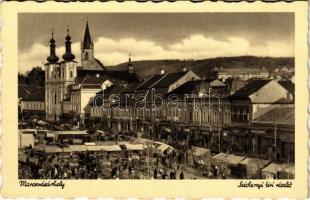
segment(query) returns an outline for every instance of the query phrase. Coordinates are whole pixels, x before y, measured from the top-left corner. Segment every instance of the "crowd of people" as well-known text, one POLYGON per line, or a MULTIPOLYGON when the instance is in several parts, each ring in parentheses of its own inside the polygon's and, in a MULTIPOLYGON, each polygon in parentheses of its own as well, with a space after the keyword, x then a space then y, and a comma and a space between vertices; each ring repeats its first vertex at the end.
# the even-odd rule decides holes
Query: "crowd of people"
POLYGON ((24 157, 24 159, 19 159, 19 177, 23 179, 188 179, 200 177, 207 178, 226 178, 226 172, 225 168, 211 165, 207 166, 188 165, 188 153, 176 150, 175 150, 168 154, 160 155, 148 152, 145 150, 135 152, 124 150, 117 152, 95 152, 83 151, 85 152, 58 153, 46 154, 45 152, 30 148, 23 148, 20 157, 24 157))

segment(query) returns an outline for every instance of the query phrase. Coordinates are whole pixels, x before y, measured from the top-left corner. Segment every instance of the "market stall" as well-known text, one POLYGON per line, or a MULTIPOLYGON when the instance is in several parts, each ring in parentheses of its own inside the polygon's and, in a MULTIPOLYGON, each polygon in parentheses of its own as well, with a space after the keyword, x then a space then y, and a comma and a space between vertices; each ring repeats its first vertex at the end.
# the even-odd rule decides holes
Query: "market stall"
POLYGON ((239 163, 245 168, 246 172, 246 176, 249 178, 256 179, 261 178, 261 169, 263 169, 269 162, 270 161, 266 160, 255 158, 247 158, 243 160, 239 163))
POLYGON ((212 161, 211 159, 213 165, 220 165, 225 164, 227 163, 227 159, 229 155, 230 154, 222 153, 223 152, 219 153, 212 157, 212 161))
POLYGON ((124 145, 127 151, 140 151, 144 150, 144 148, 143 144, 137 144, 125 143, 124 145))
POLYGON ((262 169, 262 178, 269 179, 281 179, 294 178, 294 166, 292 165, 284 164, 270 163, 270 164, 266 166, 266 167, 262 169))
POLYGON ((158 147, 157 145, 155 152, 160 155, 163 155, 171 153, 174 149, 174 148, 169 145, 165 144, 166 143, 161 143, 158 147))
POLYGON ((46 145, 44 148, 45 153, 49 154, 56 153, 61 153, 62 151, 63 150, 59 147, 54 145, 46 145))
POLYGON ((211 164, 211 151, 208 149, 197 147, 193 146, 191 150, 193 156, 194 162, 194 163, 199 165, 210 166, 211 164))
POLYGON ((227 165, 229 172, 230 175, 233 175, 239 178, 242 178, 246 172, 246 170, 239 164, 246 158, 242 156, 232 155, 234 154, 229 154, 229 156, 227 158, 227 165))

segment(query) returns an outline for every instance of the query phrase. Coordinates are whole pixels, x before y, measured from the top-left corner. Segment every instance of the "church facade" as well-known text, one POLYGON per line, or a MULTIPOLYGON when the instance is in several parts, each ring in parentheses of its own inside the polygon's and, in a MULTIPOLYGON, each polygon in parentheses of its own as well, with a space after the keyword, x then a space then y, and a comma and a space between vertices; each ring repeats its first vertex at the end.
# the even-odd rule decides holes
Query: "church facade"
POLYGON ((65 38, 65 53, 62 57, 62 62, 56 54, 56 43, 52 32, 52 37, 50 40, 50 54, 47 58, 47 62, 45 65, 45 106, 46 120, 51 121, 58 121, 64 113, 72 113, 82 120, 84 117, 84 110, 87 109, 80 105, 88 105, 85 101, 89 101, 92 95, 110 85, 117 82, 121 82, 124 84, 131 82, 138 81, 138 76, 134 73, 130 57, 127 70, 119 71, 107 70, 103 64, 99 60, 94 57, 94 44, 90 34, 88 22, 87 21, 83 40, 81 43, 80 62, 78 63, 75 56, 72 52, 71 47, 71 37, 68 28, 67 31, 67 35, 65 38), (87 99, 82 94, 87 94, 87 99))

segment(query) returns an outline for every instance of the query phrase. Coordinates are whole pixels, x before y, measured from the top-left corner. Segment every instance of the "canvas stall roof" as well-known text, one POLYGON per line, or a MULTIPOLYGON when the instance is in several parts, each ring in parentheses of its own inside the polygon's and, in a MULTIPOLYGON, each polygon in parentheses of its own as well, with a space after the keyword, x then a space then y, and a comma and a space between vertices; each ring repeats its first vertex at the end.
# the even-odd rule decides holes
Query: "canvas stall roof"
POLYGON ((162 152, 163 152, 168 149, 170 148, 171 150, 175 149, 169 145, 162 143, 161 145, 156 148, 161 151, 162 152))
POLYGON ((53 138, 55 137, 55 134, 53 133, 48 133, 47 132, 46 137, 53 138))
POLYGON ((267 160, 260 159, 254 158, 247 158, 243 160, 239 163, 247 166, 260 166, 260 168, 261 168, 267 165, 270 162, 267 160))
POLYGON ((106 151, 110 152, 115 151, 121 151, 121 147, 120 149, 119 145, 97 145, 95 146, 87 146, 87 150, 92 151, 106 151))
POLYGON ((62 150, 62 152, 67 152, 65 153, 72 152, 70 147, 64 147, 62 150))
POLYGON ((135 144, 125 143, 125 146, 127 150, 143 150, 144 148, 142 144, 135 144))
POLYGON ((62 152, 62 149, 60 147, 52 145, 48 145, 46 146, 45 147, 45 152, 48 153, 58 153, 62 152))
POLYGON ((55 131, 55 133, 57 133, 59 135, 87 135, 88 134, 86 130, 82 131, 55 131))
POLYGON ((137 138, 135 141, 135 143, 139 143, 143 144, 148 142, 152 143, 153 141, 148 139, 142 138, 137 138))
POLYGON ((87 149, 85 145, 71 145, 69 146, 72 152, 78 152, 87 151, 87 149))
POLYGON ((222 153, 216 154, 216 155, 212 157, 212 159, 220 161, 226 161, 226 160, 229 155, 229 154, 224 153, 220 152, 222 153))
POLYGON ((234 155, 230 154, 227 158, 227 163, 231 165, 238 165, 241 161, 245 159, 245 157, 234 155))
POLYGON ((262 169, 262 172, 266 173, 275 174, 276 174, 280 171, 282 171, 282 167, 283 169, 282 165, 274 163, 270 163, 270 164, 266 166, 266 167, 262 169))
POLYGON ((192 151, 193 155, 200 157, 205 155, 210 152, 210 153, 212 152, 208 149, 197 147, 192 147, 192 151))

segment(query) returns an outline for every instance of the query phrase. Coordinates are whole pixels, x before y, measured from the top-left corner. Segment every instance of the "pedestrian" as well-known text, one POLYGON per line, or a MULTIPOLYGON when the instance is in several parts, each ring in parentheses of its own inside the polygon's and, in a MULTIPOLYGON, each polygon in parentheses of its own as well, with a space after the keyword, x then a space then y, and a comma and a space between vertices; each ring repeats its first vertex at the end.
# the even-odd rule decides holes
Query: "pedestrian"
POLYGON ((157 179, 157 169, 154 169, 154 179, 157 179))
POLYGON ((184 179, 184 174, 182 170, 180 174, 180 179, 184 179))
POLYGON ((170 173, 170 179, 174 179, 174 172, 172 170, 170 173))

